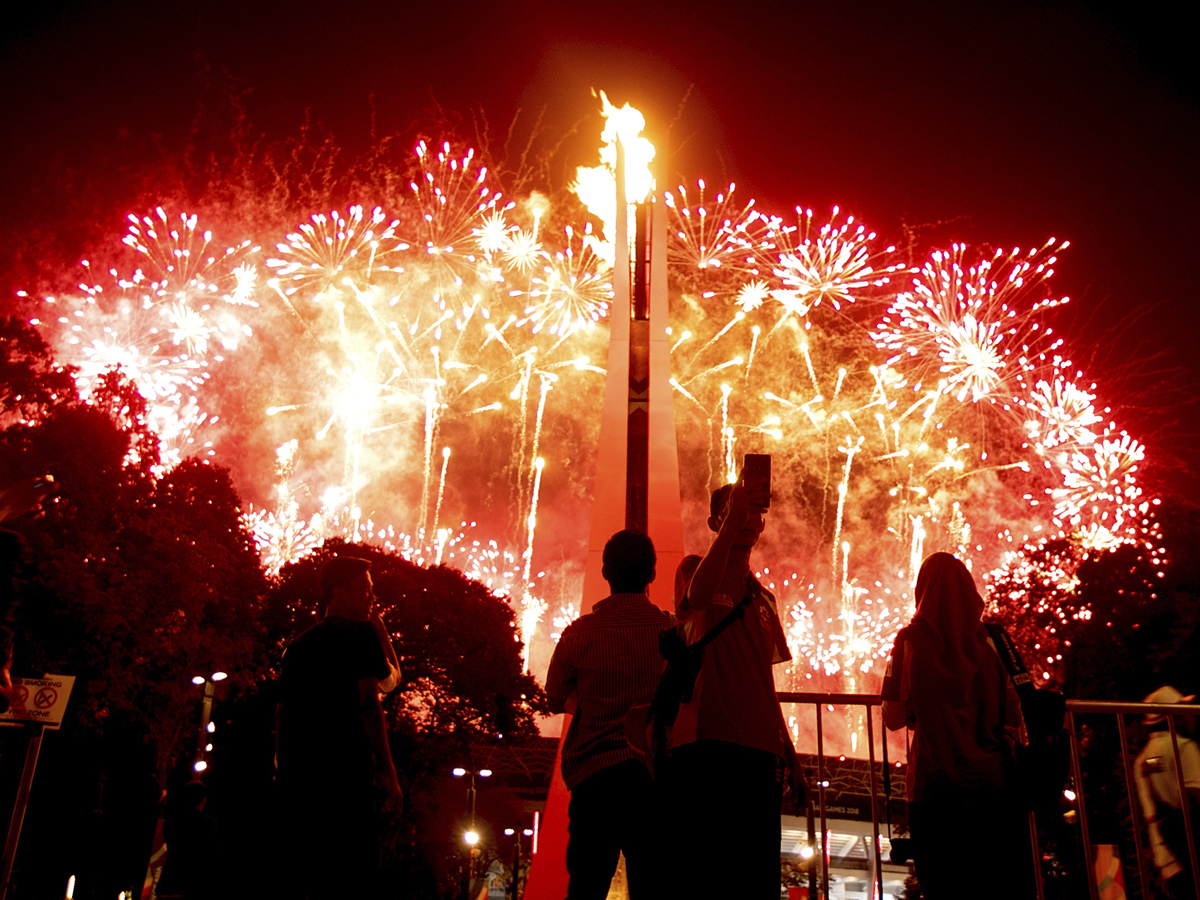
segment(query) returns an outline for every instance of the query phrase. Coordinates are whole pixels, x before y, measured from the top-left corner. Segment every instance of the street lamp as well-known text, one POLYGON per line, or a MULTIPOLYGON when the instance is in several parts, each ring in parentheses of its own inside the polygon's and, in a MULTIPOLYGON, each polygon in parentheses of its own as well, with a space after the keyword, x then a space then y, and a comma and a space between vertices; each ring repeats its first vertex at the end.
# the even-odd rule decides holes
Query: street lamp
POLYGON ((200 725, 198 734, 196 751, 192 768, 198 774, 206 771, 208 764, 204 757, 205 753, 211 751, 212 747, 210 735, 215 731, 215 725, 211 720, 211 716, 216 684, 224 680, 228 677, 227 673, 218 670, 207 676, 196 675, 191 678, 192 684, 204 686, 201 712, 200 725))
POLYGON ((469 769, 461 767, 456 767, 451 771, 455 778, 470 777, 467 798, 467 810, 468 828, 463 835, 464 842, 467 846, 467 864, 464 870, 463 887, 462 891, 464 900, 469 900, 471 882, 473 881, 473 870, 476 847, 480 839, 476 826, 475 810, 476 806, 476 777, 487 778, 493 774, 489 768, 469 769))
POLYGON ((504 835, 515 837, 512 867, 512 877, 509 892, 512 900, 519 900, 519 878, 522 849, 521 836, 532 837, 534 833, 532 828, 522 828, 519 823, 515 828, 505 828, 504 835))

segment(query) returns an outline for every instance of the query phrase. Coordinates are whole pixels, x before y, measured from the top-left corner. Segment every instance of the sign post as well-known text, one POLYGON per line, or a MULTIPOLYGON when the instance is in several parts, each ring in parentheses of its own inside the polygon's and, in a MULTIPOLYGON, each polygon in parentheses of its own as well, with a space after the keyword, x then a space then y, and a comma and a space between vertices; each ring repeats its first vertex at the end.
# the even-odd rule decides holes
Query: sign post
POLYGON ((60 727, 74 680, 73 676, 48 675, 40 679, 13 678, 14 694, 10 709, 0 715, 0 725, 26 727, 30 733, 25 761, 5 843, 0 871, 0 900, 6 900, 15 859, 17 847, 42 741, 46 730, 56 730, 60 727))

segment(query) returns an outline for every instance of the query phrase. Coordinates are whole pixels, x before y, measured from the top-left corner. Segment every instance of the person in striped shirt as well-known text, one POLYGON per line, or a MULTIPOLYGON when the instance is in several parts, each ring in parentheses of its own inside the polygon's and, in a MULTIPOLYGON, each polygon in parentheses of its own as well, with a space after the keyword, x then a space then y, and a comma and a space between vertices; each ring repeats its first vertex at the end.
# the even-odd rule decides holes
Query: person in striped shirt
POLYGON ((621 852, 625 854, 630 900, 646 900, 662 896, 656 832, 659 818, 654 785, 644 764, 636 759, 625 738, 624 717, 632 706, 650 703, 664 666, 658 643, 659 632, 676 624, 673 616, 652 604, 645 591, 655 577, 656 555, 651 539, 639 531, 625 530, 613 535, 603 550, 603 573, 612 593, 564 629, 548 668, 546 691, 551 711, 573 714, 562 749, 562 774, 570 793, 567 862, 569 877, 568 900, 603 900, 607 895, 621 852))

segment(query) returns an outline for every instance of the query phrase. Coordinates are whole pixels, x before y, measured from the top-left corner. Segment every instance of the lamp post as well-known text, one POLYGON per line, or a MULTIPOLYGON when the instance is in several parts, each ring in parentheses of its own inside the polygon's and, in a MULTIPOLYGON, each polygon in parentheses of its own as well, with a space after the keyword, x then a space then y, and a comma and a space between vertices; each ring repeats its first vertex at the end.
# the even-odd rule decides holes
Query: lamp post
POLYGON ((228 677, 224 671, 216 671, 207 676, 197 675, 192 677, 192 683, 196 685, 203 685, 203 695, 199 728, 196 749, 192 768, 196 774, 200 774, 207 770, 206 752, 211 751, 211 733, 216 729, 211 720, 212 709, 215 692, 215 685, 228 677))
MULTIPOLYGON (((228 677, 226 673, 218 670, 206 675, 195 675, 190 679, 194 685, 203 686, 202 701, 196 747, 193 758, 192 769, 194 777, 200 778, 209 766, 204 755, 212 750, 211 735, 216 729, 211 719, 216 683, 223 681, 228 677)), ((159 815, 157 820, 145 878, 147 884, 154 883, 162 864, 162 855, 165 844, 163 829, 163 807, 160 801, 159 815)), ((126 895, 122 891, 121 898, 126 895)))
POLYGON ((512 876, 509 893, 512 900, 519 900, 519 876, 522 851, 521 836, 532 837, 533 829, 528 827, 522 828, 519 822, 514 828, 505 828, 504 835, 515 837, 512 867, 512 876))
POLYGON ((492 771, 486 768, 476 769, 468 769, 457 767, 451 771, 456 778, 469 777, 467 799, 467 816, 468 826, 463 835, 464 842, 467 846, 467 863, 464 869, 463 885, 462 892, 463 900, 470 900, 470 889, 473 878, 474 859, 476 852, 476 846, 480 839, 476 826, 475 810, 476 806, 476 777, 485 778, 492 776, 492 771))

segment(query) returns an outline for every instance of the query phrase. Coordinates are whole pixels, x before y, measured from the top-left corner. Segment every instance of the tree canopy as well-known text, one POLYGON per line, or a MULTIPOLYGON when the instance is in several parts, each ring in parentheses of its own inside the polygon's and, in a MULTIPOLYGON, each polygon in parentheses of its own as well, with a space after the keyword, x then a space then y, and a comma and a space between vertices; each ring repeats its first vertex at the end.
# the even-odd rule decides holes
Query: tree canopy
POLYGON ((1200 511, 1181 501, 1167 501, 1161 509, 1162 551, 1156 551, 1148 542, 1088 551, 1075 568, 1080 551, 1064 539, 1046 542, 1030 558, 1029 568, 1008 580, 997 580, 990 585, 990 595, 997 605, 996 615, 1009 628, 1034 679, 1053 685, 1071 699, 1138 701, 1155 688, 1170 682, 1188 694, 1197 691, 1195 664, 1200 646, 1200 583, 1200 511), (1066 580, 1062 573, 1074 570, 1074 577, 1066 580))

